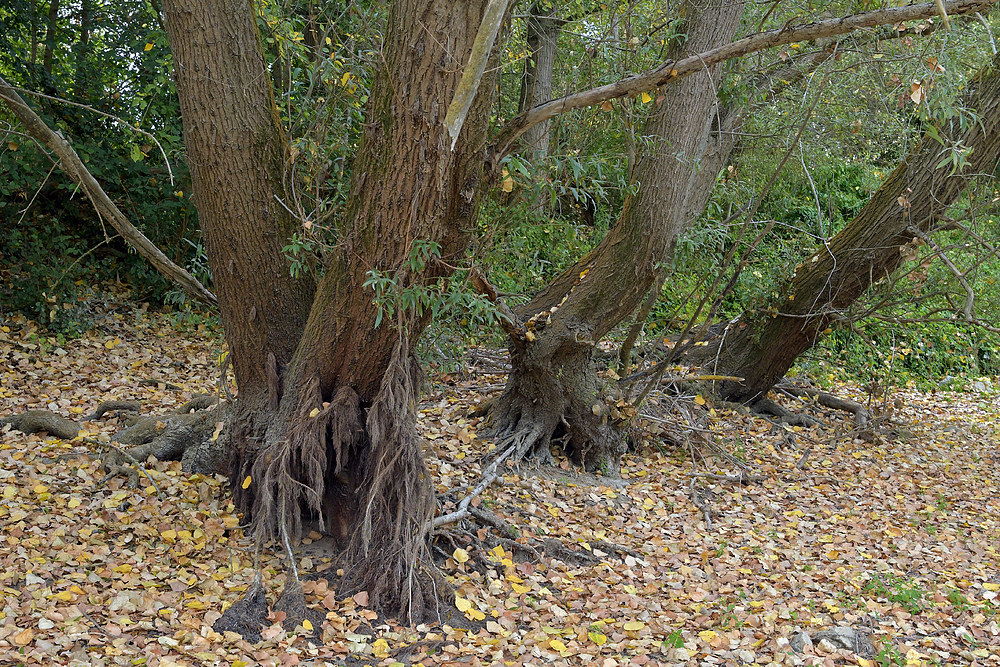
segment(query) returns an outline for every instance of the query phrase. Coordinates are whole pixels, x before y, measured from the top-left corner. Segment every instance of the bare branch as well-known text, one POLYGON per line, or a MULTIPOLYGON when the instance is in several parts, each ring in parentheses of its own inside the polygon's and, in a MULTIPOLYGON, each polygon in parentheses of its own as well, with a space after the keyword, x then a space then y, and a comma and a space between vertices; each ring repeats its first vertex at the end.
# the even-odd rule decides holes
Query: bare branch
MULTIPOLYGON (((818 21, 794 27, 787 26, 754 34, 720 47, 674 61, 667 61, 655 68, 613 83, 569 95, 540 105, 526 111, 514 118, 500 134, 494 146, 496 160, 511 150, 517 140, 528 128, 562 113, 614 99, 634 96, 668 84, 721 62, 773 47, 795 42, 812 40, 849 33, 860 29, 930 18, 939 14, 938 3, 933 2, 871 11, 840 18, 818 21)), ((995 4, 999 0, 951 0, 941 3, 949 16, 978 12, 995 4)))
POLYGON ((83 189, 101 216, 106 217, 123 238, 156 268, 163 275, 179 285, 191 296, 211 305, 217 304, 216 297, 187 271, 170 260, 141 232, 131 224, 106 193, 84 164, 68 141, 46 125, 42 119, 29 107, 11 85, 0 77, 0 97, 22 123, 27 133, 43 143, 59 157, 62 168, 67 175, 83 189))
POLYGON ((448 109, 445 120, 445 125, 451 138, 451 147, 453 151, 469 110, 478 90, 488 59, 508 5, 508 0, 490 0, 480 27, 474 41, 468 64, 456 90, 454 98, 448 109))

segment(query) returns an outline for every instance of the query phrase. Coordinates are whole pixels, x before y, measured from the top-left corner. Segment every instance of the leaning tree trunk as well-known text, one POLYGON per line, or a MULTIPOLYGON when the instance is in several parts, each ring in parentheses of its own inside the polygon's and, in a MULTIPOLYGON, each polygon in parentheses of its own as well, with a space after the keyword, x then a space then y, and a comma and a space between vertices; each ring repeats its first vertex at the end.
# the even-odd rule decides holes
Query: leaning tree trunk
POLYGON ((378 311, 366 282, 373 270, 394 278, 397 291, 414 287, 448 265, 440 261, 414 274, 408 260, 416 240, 437 242, 443 259, 452 260, 468 247, 483 171, 489 97, 476 97, 454 149, 443 120, 465 66, 486 6, 485 0, 457 3, 447 0, 393 2, 388 19, 385 43, 369 101, 366 128, 352 170, 350 205, 339 229, 337 249, 315 289, 291 278, 280 250, 296 226, 276 200, 283 197, 284 147, 249 0, 171 0, 167 6, 192 173, 239 388, 239 418, 228 434, 234 451, 233 486, 238 504, 249 513, 253 535, 260 541, 296 539, 307 512, 319 514, 347 545, 347 581, 340 589, 367 590, 373 604, 416 620, 446 591, 428 558, 426 532, 434 508, 433 491, 416 435, 415 404, 418 375, 411 349, 426 320, 398 310, 394 319, 376 327, 378 311))
MULTIPOLYGON (((587 467, 617 474, 621 454, 625 451, 624 415, 617 414, 617 396, 602 387, 591 359, 595 344, 640 305, 673 253, 677 237, 704 206, 714 184, 714 174, 706 178, 699 157, 712 154, 719 139, 715 124, 720 65, 669 86, 648 121, 644 134, 658 138, 654 151, 639 158, 633 177, 641 184, 638 195, 628 198, 618 222, 596 248, 561 275, 517 313, 527 327, 523 335, 512 335, 510 344, 512 368, 504 393, 490 407, 490 420, 496 435, 504 439, 501 451, 513 446, 515 457, 549 457, 549 444, 558 437, 573 458, 587 467)), ((683 51, 698 53, 731 41, 743 11, 743 0, 727 0, 710 8, 687 4, 686 42, 668 57, 679 58, 683 51)))
POLYGON ((937 168, 942 159, 942 142, 926 136, 902 164, 889 175, 855 219, 829 242, 797 267, 793 277, 780 292, 782 300, 777 312, 745 312, 723 340, 721 352, 707 363, 720 374, 745 378, 741 383, 724 381, 718 389, 723 398, 747 402, 761 398, 781 379, 801 353, 815 344, 825 330, 875 282, 892 274, 902 261, 901 249, 915 237, 914 229, 924 233, 934 228, 947 209, 974 177, 992 173, 1000 156, 1000 56, 970 82, 961 107, 975 109, 977 116, 961 131, 957 119, 942 124, 940 131, 946 142, 956 141, 972 151, 966 167, 951 174, 950 165, 937 168))

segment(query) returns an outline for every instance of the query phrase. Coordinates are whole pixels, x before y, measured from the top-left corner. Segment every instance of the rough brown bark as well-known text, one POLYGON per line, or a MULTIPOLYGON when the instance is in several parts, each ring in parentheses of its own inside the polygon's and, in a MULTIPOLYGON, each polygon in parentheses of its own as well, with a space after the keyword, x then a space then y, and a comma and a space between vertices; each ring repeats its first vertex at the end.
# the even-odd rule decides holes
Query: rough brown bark
POLYGON ((444 125, 446 110, 465 68, 487 1, 434 0, 394 2, 388 18, 385 42, 369 100, 366 128, 353 165, 350 204, 340 227, 338 245, 316 287, 291 279, 280 249, 296 225, 275 200, 283 195, 284 148, 249 0, 176 0, 166 3, 167 25, 178 67, 178 87, 196 194, 240 391, 235 422, 228 435, 234 449, 234 494, 251 519, 251 531, 258 540, 295 538, 308 512, 334 515, 332 523, 346 532, 348 576, 341 589, 367 590, 373 605, 418 620, 447 591, 426 555, 426 531, 434 507, 433 491, 416 435, 414 409, 419 378, 411 348, 426 321, 405 312, 377 327, 372 290, 364 286, 372 270, 394 277, 400 290, 419 284, 441 268, 437 264, 414 276, 408 261, 415 240, 436 242, 446 260, 461 254, 469 243, 484 163, 489 98, 476 96, 454 147, 444 125))
POLYGON ((240 391, 240 408, 250 410, 265 409, 270 394, 267 369, 270 355, 278 368, 290 361, 305 322, 314 291, 313 277, 290 279, 288 262, 281 251, 299 225, 281 203, 289 200, 286 189, 287 146, 265 70, 261 46, 250 0, 169 0, 164 2, 165 24, 170 39, 194 195, 216 287, 222 321, 240 391))
MULTIPOLYGON (((511 371, 504 393, 490 409, 495 432, 523 456, 548 457, 548 446, 553 436, 561 438, 566 450, 589 469, 617 473, 619 459, 625 448, 624 424, 628 415, 616 415, 619 396, 600 387, 591 358, 595 344, 640 305, 672 253, 679 234, 705 205, 715 176, 702 173, 702 167, 716 168, 710 158, 704 166, 698 158, 712 155, 720 138, 715 122, 721 64, 673 85, 650 116, 643 134, 657 138, 654 148, 638 160, 633 177, 641 184, 638 195, 628 198, 618 222, 598 246, 538 294, 517 314, 528 320, 529 336, 511 338, 511 371)), ((685 45, 675 48, 670 57, 681 58, 684 53, 706 51, 731 41, 743 11, 743 2, 731 0, 709 8, 687 6, 685 45)))
POLYGON ((705 362, 722 374, 746 378, 742 383, 725 382, 718 388, 723 398, 750 402, 764 396, 771 387, 781 379, 799 355, 814 344, 854 301, 876 282, 892 274, 902 261, 901 248, 915 237, 914 228, 923 233, 933 229, 947 209, 974 177, 993 173, 1000 155, 1000 59, 995 58, 992 64, 977 75, 968 86, 961 107, 976 109, 977 118, 963 132, 956 121, 940 123, 940 134, 948 141, 958 141, 972 150, 967 167, 952 174, 950 165, 937 167, 942 158, 942 143, 926 136, 908 157, 889 175, 855 219, 836 236, 797 267, 796 272, 780 293, 784 296, 774 312, 746 312, 723 339, 720 354, 705 362))

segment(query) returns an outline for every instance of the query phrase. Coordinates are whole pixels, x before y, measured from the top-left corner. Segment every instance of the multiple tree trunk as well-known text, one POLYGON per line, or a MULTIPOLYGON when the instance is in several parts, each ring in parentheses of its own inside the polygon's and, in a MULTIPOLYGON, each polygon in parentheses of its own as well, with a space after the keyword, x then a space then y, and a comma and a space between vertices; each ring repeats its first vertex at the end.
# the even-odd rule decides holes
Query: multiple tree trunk
MULTIPOLYGON (((445 113, 466 65, 488 1, 402 0, 391 4, 382 56, 371 90, 366 128, 352 168, 350 205, 339 224, 337 245, 321 275, 292 276, 282 250, 300 223, 288 209, 292 172, 250 0, 166 0, 163 6, 175 64, 188 159, 239 393, 222 443, 233 450, 232 487, 258 541, 293 539, 310 513, 321 517, 344 538, 349 573, 342 591, 367 590, 374 605, 417 621, 443 590, 426 552, 426 532, 434 508, 433 492, 415 433, 415 398, 419 376, 411 350, 427 320, 397 309, 393 321, 382 322, 367 281, 374 271, 392 278, 396 295, 444 272, 466 248, 486 174, 489 97, 477 95, 454 147, 445 126, 445 113), (436 243, 444 260, 419 268, 409 261, 416 241, 436 243)), ((743 0, 723 0, 711 7, 688 3, 685 18, 686 41, 669 55, 681 77, 668 68, 655 80, 674 82, 657 96, 644 133, 657 139, 633 170, 640 187, 602 243, 518 311, 511 344, 513 370, 505 392, 491 408, 496 431, 517 455, 546 457, 553 438, 588 468, 615 473, 626 442, 616 392, 599 381, 592 359, 596 342, 637 309, 660 279, 680 233, 702 210, 733 140, 717 97, 725 46, 731 43, 744 9, 743 0), (694 68, 691 54, 717 53, 694 68)), ((924 170, 934 147, 926 141, 910 161, 894 173, 849 235, 831 251, 843 253, 835 268, 821 252, 803 266, 791 285, 796 310, 778 318, 750 318, 723 349, 719 368, 765 367, 747 383, 761 391, 796 346, 808 345, 852 294, 896 266, 886 252, 851 248, 891 248, 897 256, 910 224, 925 230, 960 190, 966 177, 924 170), (760 343, 782 337, 798 342, 763 352, 760 343)), ((962 140, 974 147, 973 170, 988 170, 996 160, 996 78, 992 70, 971 86, 969 103, 979 106, 981 122, 967 129, 962 140)), ((599 101, 627 93, 642 77, 611 91, 578 98, 599 101)), ((524 119, 500 137, 499 151, 524 128, 524 119)), ((539 55, 553 38, 538 22, 539 55)), ((545 95, 544 85, 524 103, 536 106, 545 95)), ((539 125, 535 146, 543 146, 548 130, 539 125)))
POLYGON ((259 540, 294 538, 308 509, 344 531, 348 544, 348 587, 367 590, 374 604, 417 620, 436 599, 433 567, 426 560, 426 530, 433 511, 433 492, 414 430, 417 371, 410 352, 426 320, 397 310, 398 320, 376 326, 378 309, 365 283, 373 269, 393 277, 399 290, 418 284, 441 267, 431 264, 421 276, 410 272, 408 260, 415 240, 437 242, 445 260, 459 256, 467 247, 483 173, 489 98, 477 96, 453 150, 443 122, 448 102, 462 74, 487 2, 394 2, 388 17, 383 56, 370 95, 367 126, 353 167, 350 206, 340 226, 338 245, 317 284, 312 278, 292 278, 281 250, 298 223, 284 208, 287 156, 249 0, 169 0, 165 6, 194 185, 239 390, 236 417, 227 434, 235 455, 233 486, 239 504, 250 513, 252 530, 259 540))

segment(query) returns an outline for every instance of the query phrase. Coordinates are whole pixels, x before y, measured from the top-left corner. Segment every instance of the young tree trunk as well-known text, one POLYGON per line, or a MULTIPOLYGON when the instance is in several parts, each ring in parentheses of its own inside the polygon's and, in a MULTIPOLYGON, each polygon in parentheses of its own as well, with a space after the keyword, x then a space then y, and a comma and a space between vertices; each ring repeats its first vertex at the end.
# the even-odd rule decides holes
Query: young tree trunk
MULTIPOLYGON (((644 134, 658 138, 652 151, 639 157, 634 176, 640 184, 638 195, 628 198, 618 222, 595 249, 558 277, 517 313, 529 328, 526 337, 513 336, 510 345, 512 368, 504 394, 489 407, 491 427, 502 442, 501 451, 514 446, 515 456, 549 458, 549 444, 556 437, 570 455, 588 468, 616 474, 626 445, 624 428, 628 415, 619 413, 617 393, 602 386, 591 360, 595 344, 639 306, 672 255, 678 234, 704 208, 716 176, 703 171, 702 156, 712 155, 719 139, 716 123, 721 65, 680 81, 664 91, 646 125, 644 134)), ((686 41, 668 57, 678 59, 685 52, 700 52, 731 42, 744 8, 742 0, 727 0, 710 8, 687 4, 686 41)))
POLYGON ((780 380, 801 353, 811 347, 854 301, 875 282, 891 275, 902 261, 901 249, 915 237, 915 229, 926 233, 935 227, 944 213, 973 178, 992 173, 1000 156, 1000 58, 995 58, 992 64, 977 75, 966 90, 962 107, 975 109, 977 116, 961 130, 957 119, 941 124, 940 131, 947 144, 955 140, 971 150, 966 167, 951 174, 951 164, 937 168, 943 157, 941 142, 926 136, 910 155, 889 175, 862 210, 848 226, 796 268, 795 274, 780 292, 782 298, 776 312, 745 312, 724 338, 719 354, 710 353, 707 363, 717 373, 745 378, 742 383, 725 382, 718 388, 722 398, 750 402, 762 397, 780 380))
POLYGON ((238 504, 250 514, 252 532, 258 540, 296 538, 307 510, 325 517, 347 545, 348 580, 340 589, 367 590, 374 605, 418 621, 448 590, 428 560, 426 533, 434 507, 433 491, 416 435, 415 410, 418 371, 410 353, 426 320, 405 312, 378 327, 372 289, 363 286, 372 270, 394 278, 398 290, 408 289, 445 270, 437 263, 413 272, 409 260, 415 239, 436 242, 446 260, 462 254, 468 244, 483 174, 489 98, 480 94, 473 103, 453 151, 444 123, 446 111, 468 60, 486 0, 458 3, 447 0, 394 2, 389 13, 383 57, 370 94, 367 125, 352 170, 351 203, 339 230, 338 248, 314 291, 306 282, 291 279, 280 249, 296 226, 274 199, 283 196, 284 148, 249 0, 168 1, 168 27, 178 67, 178 86, 196 194, 240 391, 238 419, 228 434, 234 451, 233 488, 238 504))
MULTIPOLYGON (((554 16, 555 6, 540 0, 536 0, 529 9, 525 24, 527 50, 529 54, 524 63, 518 111, 522 112, 552 99, 553 74, 559 31, 559 22, 554 16)), ((546 120, 528 129, 521 138, 525 154, 533 165, 547 157, 549 143, 551 120, 546 120)))

